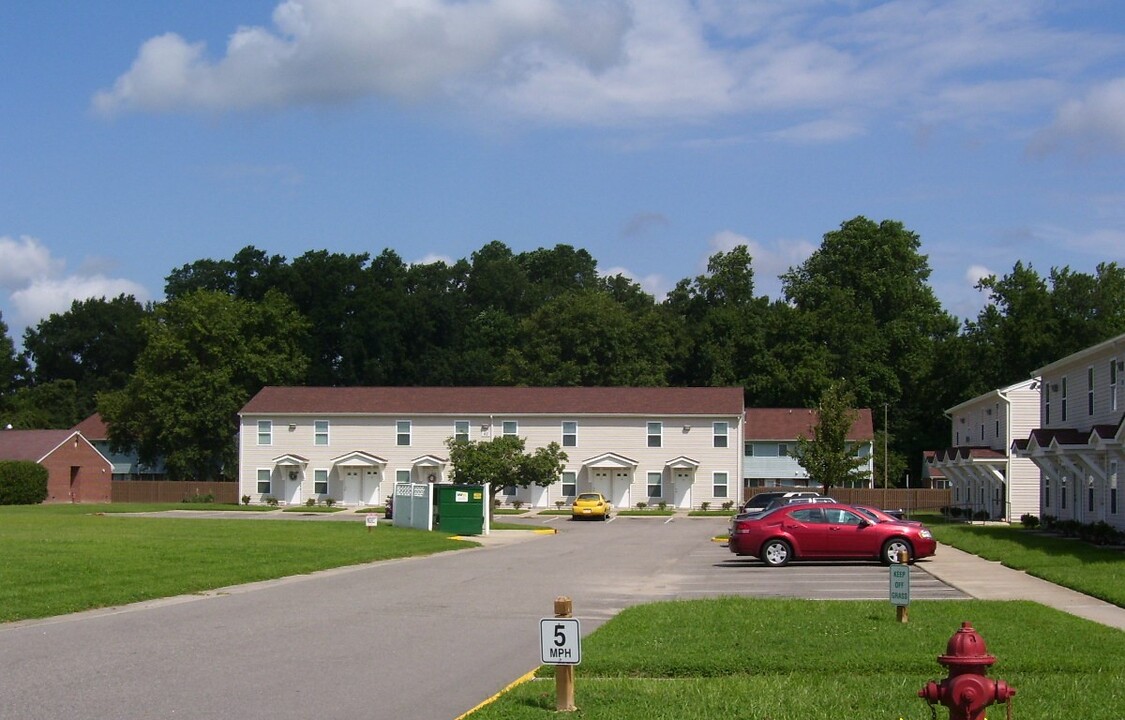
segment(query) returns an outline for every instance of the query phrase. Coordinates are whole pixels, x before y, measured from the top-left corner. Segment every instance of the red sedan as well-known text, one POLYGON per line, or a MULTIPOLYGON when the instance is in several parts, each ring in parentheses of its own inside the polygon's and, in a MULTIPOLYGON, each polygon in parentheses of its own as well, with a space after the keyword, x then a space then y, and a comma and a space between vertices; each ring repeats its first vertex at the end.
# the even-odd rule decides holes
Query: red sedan
POLYGON ((754 518, 737 521, 729 540, 729 550, 736 555, 758 557, 769 566, 782 566, 794 559, 878 559, 887 564, 897 561, 900 553, 905 551, 910 561, 934 555, 936 544, 929 530, 923 526, 888 522, 873 522, 848 505, 836 503, 788 505, 754 518))

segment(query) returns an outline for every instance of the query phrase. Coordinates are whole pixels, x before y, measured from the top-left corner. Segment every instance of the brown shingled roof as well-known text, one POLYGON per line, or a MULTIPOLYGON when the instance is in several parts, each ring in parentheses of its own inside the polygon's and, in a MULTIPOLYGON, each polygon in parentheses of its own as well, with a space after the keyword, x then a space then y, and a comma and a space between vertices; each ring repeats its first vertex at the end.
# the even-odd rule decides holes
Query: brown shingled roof
POLYGON ((614 414, 663 415, 740 415, 744 409, 743 390, 737 387, 562 387, 264 387, 243 408, 241 414, 463 414, 614 414))
POLYGON ((72 430, 0 430, 0 459, 38 462, 76 433, 72 430))
MULTIPOLYGON (((794 440, 801 436, 811 438, 815 427, 819 421, 819 413, 816 409, 793 408, 747 408, 745 412, 745 440, 794 440)), ((867 408, 856 409, 856 418, 848 434, 848 440, 859 441, 872 440, 874 436, 871 410, 867 408)))

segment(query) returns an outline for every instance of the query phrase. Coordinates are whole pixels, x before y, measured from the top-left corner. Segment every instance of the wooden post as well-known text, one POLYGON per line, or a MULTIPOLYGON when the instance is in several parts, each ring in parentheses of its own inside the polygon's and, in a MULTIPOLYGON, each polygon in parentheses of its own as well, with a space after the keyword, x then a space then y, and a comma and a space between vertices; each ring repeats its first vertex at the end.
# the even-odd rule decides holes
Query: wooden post
MULTIPOLYGON (((908 623, 909 618, 908 609, 908 605, 898 605, 896 609, 897 618, 900 623, 908 623)), ((901 551, 899 557, 899 562, 902 564, 908 564, 908 553, 905 551, 901 551)))
MULTIPOLYGON (((556 712, 573 712, 577 709, 574 700, 574 665, 555 665, 556 685, 556 712)), ((555 599, 554 604, 555 617, 562 618, 572 618, 572 602, 569 597, 561 596, 555 599)))

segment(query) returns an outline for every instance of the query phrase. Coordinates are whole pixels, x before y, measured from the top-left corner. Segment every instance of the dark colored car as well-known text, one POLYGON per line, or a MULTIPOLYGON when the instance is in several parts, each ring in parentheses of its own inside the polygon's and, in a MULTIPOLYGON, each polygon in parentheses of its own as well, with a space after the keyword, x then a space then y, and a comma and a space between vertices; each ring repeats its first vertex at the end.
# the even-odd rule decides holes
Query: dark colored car
POLYGON ((759 493, 750 498, 742 507, 740 512, 759 512, 764 511, 771 502, 778 499, 804 497, 817 497, 820 493, 813 491, 784 491, 772 492, 759 493))
POLYGON ((863 515, 876 522, 895 522, 910 525, 922 525, 921 521, 903 519, 900 515, 896 515, 880 509, 871 506, 853 505, 853 507, 863 515))
POLYGON ((864 559, 879 560, 886 564, 897 561, 900 553, 905 551, 910 561, 934 555, 936 544, 929 530, 923 526, 888 522, 873 522, 851 506, 838 503, 799 503, 784 506, 755 517, 737 521, 728 541, 729 550, 736 555, 757 557, 769 566, 782 566, 795 559, 842 560, 864 559))

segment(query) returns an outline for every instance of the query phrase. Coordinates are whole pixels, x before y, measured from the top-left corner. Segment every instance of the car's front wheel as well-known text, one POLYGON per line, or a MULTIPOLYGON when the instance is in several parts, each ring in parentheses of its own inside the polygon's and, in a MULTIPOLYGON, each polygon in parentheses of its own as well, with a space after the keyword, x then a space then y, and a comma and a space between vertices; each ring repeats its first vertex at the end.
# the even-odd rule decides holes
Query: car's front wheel
POLYGON ((888 565, 900 562, 901 553, 905 552, 909 560, 913 561, 914 556, 913 549, 909 541, 902 538, 892 538, 885 542, 882 550, 881 557, 883 563, 888 565))
POLYGON ((761 558, 764 563, 772 567, 778 567, 786 565, 792 557, 792 550, 790 546, 786 541, 779 539, 774 539, 766 542, 763 546, 761 552, 761 558))

